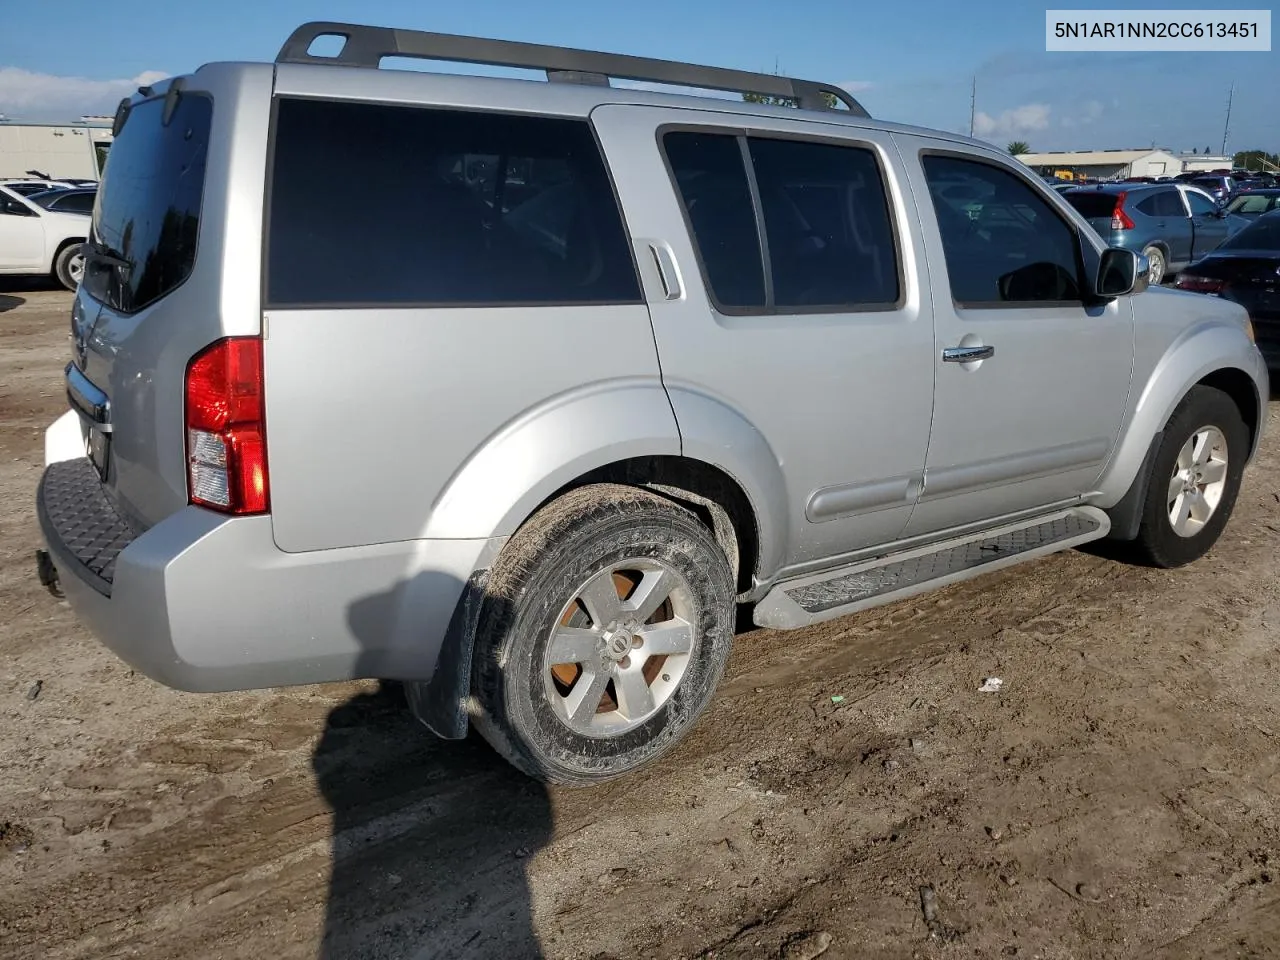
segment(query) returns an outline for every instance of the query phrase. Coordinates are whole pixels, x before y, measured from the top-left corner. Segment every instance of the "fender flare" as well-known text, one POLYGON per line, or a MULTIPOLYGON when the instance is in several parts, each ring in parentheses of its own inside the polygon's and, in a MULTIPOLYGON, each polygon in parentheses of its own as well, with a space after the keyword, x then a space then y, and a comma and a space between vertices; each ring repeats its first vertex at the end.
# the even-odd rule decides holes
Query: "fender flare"
MULTIPOLYGON (((768 580, 779 567, 787 536, 787 502, 780 464, 762 435, 741 415, 719 400, 695 391, 677 389, 668 394, 657 381, 634 380, 598 385, 554 400, 516 419, 493 436, 452 478, 433 509, 424 537, 458 536, 507 537, 556 492, 590 471, 636 456, 683 455, 719 468, 743 488, 757 523, 757 578, 768 580), (536 453, 568 445, 566 455, 550 458, 556 465, 550 470, 535 469, 536 453), (632 429, 620 434, 616 424, 630 424, 632 429)), ((471 702, 470 677, 474 640, 489 571, 476 570, 466 584, 446 634, 432 678, 406 684, 406 698, 415 717, 437 735, 448 740, 466 737, 476 705, 471 702)))
POLYGON ((449 480, 432 506, 421 539, 465 539, 510 536, 542 503, 578 477, 616 462, 639 456, 680 455, 680 435, 666 393, 657 379, 635 378, 594 384, 551 399, 513 419, 485 441, 449 480))
MULTIPOLYGON (((1148 458, 1153 437, 1161 433, 1176 408, 1191 388, 1211 374, 1224 370, 1236 370, 1248 376, 1253 385, 1254 399, 1264 419, 1266 398, 1261 393, 1268 381, 1263 360, 1240 326, 1219 320, 1207 320, 1189 327, 1165 351, 1142 387, 1113 456, 1100 477, 1097 486, 1099 493, 1091 502, 1104 508, 1116 507, 1131 490, 1148 458)), ((1254 439, 1255 450, 1262 431, 1260 423, 1254 439)))

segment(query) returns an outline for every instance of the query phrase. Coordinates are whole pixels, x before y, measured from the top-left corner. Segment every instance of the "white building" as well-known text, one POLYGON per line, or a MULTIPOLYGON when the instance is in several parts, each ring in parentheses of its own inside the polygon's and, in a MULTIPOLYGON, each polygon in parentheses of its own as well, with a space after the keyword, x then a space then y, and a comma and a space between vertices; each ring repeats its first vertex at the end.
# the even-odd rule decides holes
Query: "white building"
POLYGON ((1195 172, 1207 172, 1217 170, 1232 170, 1234 163, 1234 157, 1220 156, 1205 154, 1181 154, 1180 159, 1182 163, 1182 172, 1190 173, 1195 172))
POLYGON ((34 170, 51 178, 100 179, 102 165, 112 140, 110 119, 88 117, 68 123, 49 123, 15 120, 0 117, 0 179, 25 177, 34 170))
POLYGON ((1022 154, 1016 158, 1043 175, 1083 176, 1101 179, 1115 179, 1138 176, 1173 176, 1183 171, 1181 158, 1164 149, 1140 149, 1136 150, 1108 150, 1077 152, 1066 151, 1022 154))

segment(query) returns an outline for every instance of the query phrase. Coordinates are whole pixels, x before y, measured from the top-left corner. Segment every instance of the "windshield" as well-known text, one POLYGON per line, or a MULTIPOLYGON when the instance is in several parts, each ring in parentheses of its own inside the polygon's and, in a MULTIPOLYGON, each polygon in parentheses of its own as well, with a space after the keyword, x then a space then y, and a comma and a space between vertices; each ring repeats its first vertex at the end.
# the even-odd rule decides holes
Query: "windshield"
POLYGON ((93 238, 83 283, 88 294, 122 312, 134 312, 166 295, 186 280, 194 265, 213 105, 208 96, 188 94, 179 97, 168 126, 163 123, 165 103, 161 97, 134 105, 111 150, 94 209, 93 238))
POLYGON ((1280 253, 1280 214, 1268 214, 1237 233, 1221 244, 1219 249, 1251 250, 1268 251, 1280 253))
POLYGON ((1227 211, 1231 213, 1248 214, 1261 214, 1275 208, 1280 200, 1280 195, 1275 195, 1254 193, 1241 196, 1232 201, 1227 207, 1227 211))

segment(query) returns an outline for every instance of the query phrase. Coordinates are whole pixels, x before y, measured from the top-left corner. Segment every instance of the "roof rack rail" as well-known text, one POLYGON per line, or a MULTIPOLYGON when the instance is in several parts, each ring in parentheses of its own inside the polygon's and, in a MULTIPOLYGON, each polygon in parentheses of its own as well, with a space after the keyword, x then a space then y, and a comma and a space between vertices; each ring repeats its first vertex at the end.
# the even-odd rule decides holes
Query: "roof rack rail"
POLYGON ((543 70, 549 81, 609 85, 609 78, 652 82, 714 90, 764 95, 792 99, 801 109, 832 109, 824 93, 842 103, 854 117, 870 117, 856 99, 836 85, 767 74, 547 45, 334 22, 308 22, 294 30, 275 59, 277 63, 325 64, 378 69, 384 57, 400 57, 543 70), (331 57, 308 52, 316 39, 331 36, 345 40, 339 53, 331 57))

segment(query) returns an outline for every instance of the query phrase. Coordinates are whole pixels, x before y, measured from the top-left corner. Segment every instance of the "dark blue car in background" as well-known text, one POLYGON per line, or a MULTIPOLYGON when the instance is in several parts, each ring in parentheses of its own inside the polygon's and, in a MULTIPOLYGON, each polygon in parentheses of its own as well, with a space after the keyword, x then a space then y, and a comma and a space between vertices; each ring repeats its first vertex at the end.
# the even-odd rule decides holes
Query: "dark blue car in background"
POLYGON ((1208 194, 1185 183, 1167 182, 1150 184, 1118 183, 1076 188, 1062 192, 1062 197, 1087 219, 1108 245, 1125 248, 1146 255, 1150 262, 1150 283, 1157 284, 1214 250, 1244 223, 1236 224, 1208 194))

